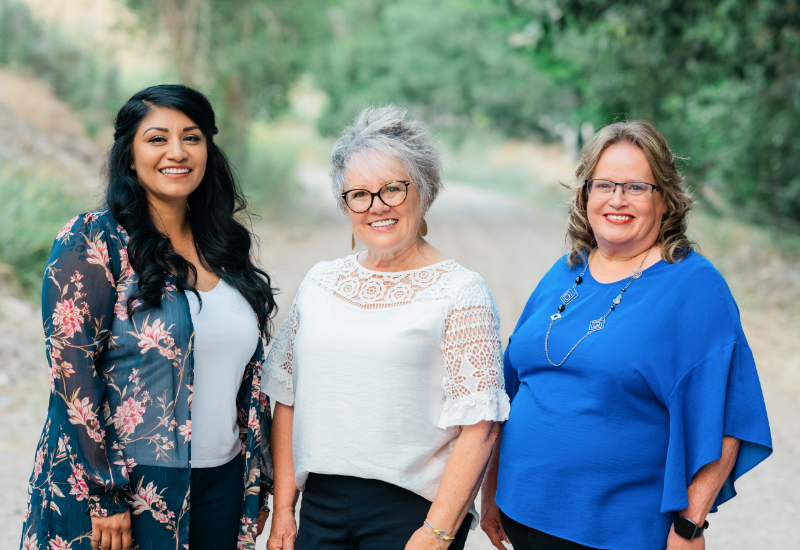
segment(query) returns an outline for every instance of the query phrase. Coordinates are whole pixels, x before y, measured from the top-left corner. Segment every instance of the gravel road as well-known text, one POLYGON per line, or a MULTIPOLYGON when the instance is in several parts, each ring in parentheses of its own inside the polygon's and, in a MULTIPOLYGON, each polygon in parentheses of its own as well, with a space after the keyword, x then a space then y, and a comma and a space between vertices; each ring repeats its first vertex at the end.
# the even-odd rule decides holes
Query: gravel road
MULTIPOLYGON (((766 462, 742 478, 737 486, 740 495, 711 517, 706 549, 800 549, 800 530, 796 519, 800 513, 800 353, 798 318, 776 309, 743 309, 742 318, 758 363, 768 407, 776 452, 766 462)), ((507 339, 532 289, 561 252, 565 224, 564 211, 544 211, 491 192, 451 183, 428 215, 429 241, 467 268, 480 272, 492 289, 502 317, 503 338, 507 339)), ((39 312, 34 306, 3 294, 0 283, 0 486, 6 487, 0 503, 0 549, 17 549, 26 495, 26 486, 46 405, 48 383, 44 361, 39 312)), ((305 166, 300 174, 309 198, 326 207, 311 207, 313 223, 290 229, 268 225, 256 227, 261 239, 262 259, 282 291, 279 301, 281 308, 280 323, 305 273, 316 261, 333 259, 350 253, 350 234, 346 220, 333 210, 324 169, 305 166)), ((472 533, 466 547, 470 550, 488 550, 493 547, 479 530, 472 533)), ((265 548, 265 537, 260 538, 259 549, 265 548)))

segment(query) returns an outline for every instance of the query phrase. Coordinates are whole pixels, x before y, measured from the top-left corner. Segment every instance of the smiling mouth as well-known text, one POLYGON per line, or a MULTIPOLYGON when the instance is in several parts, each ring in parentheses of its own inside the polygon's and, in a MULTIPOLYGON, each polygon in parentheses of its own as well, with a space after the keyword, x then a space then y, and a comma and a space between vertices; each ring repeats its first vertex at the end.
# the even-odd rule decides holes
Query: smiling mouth
POLYGON ((384 219, 386 220, 381 220, 370 223, 368 224, 372 227, 385 227, 392 226, 398 223, 398 219, 384 219))
POLYGON ((169 174, 167 175, 176 174, 187 174, 192 170, 186 166, 185 168, 165 168, 158 170, 163 174, 169 174))
POLYGON ((634 217, 629 215, 619 214, 607 214, 604 216, 608 219, 615 221, 628 221, 634 219, 634 217))

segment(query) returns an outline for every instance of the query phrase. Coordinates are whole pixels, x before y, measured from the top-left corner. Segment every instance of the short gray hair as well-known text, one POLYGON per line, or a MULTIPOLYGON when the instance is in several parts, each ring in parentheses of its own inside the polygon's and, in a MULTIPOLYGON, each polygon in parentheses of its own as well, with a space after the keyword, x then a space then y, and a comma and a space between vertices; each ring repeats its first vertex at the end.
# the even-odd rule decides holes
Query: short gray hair
POLYGON ((369 164, 369 155, 374 154, 380 158, 396 160, 408 174, 418 191, 423 214, 428 210, 442 188, 441 175, 442 161, 435 142, 423 124, 417 121, 406 120, 407 111, 391 104, 387 106, 372 106, 364 109, 358 115, 351 126, 346 127, 332 148, 330 159, 330 176, 333 192, 340 209, 346 213, 346 206, 341 196, 353 158, 360 154, 369 164))

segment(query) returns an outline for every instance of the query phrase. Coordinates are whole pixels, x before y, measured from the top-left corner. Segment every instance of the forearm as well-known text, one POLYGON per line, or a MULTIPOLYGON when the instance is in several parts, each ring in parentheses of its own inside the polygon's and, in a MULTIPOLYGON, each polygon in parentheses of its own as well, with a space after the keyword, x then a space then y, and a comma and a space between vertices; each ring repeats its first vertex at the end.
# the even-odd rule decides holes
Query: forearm
POLYGON ((273 459, 274 479, 273 507, 275 512, 287 510, 294 512, 299 493, 296 485, 292 457, 292 432, 294 407, 287 406, 277 402, 275 408, 271 436, 271 446, 273 459))
POLYGON ((435 528, 446 531, 452 537, 460 526, 474 501, 481 484, 488 460, 492 452, 493 443, 499 432, 499 424, 489 421, 485 421, 473 426, 465 426, 454 447, 447 464, 441 484, 428 515, 428 520, 435 528))
POLYGON ((484 513, 485 503, 493 503, 496 495, 499 464, 499 458, 502 433, 499 429, 492 448, 491 453, 481 487, 481 496, 482 506, 481 513, 484 513))
POLYGON ((740 441, 730 436, 723 436, 721 458, 703 466, 695 475, 687 491, 688 495, 689 506, 685 509, 680 511, 679 515, 686 517, 694 521, 697 525, 702 526, 716 499, 719 492, 733 468, 737 459, 740 441))

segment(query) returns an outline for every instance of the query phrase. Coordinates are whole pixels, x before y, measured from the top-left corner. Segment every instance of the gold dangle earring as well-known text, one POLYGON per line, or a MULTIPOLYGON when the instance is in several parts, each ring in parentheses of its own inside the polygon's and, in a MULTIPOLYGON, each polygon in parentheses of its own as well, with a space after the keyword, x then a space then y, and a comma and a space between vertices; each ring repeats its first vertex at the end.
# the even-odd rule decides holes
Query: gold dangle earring
POLYGON ((356 245, 356 241, 354 231, 352 231, 351 242, 351 250, 355 250, 356 245))
POLYGON ((426 236, 428 232, 428 227, 424 217, 421 220, 419 227, 419 232, 422 237, 426 236))

